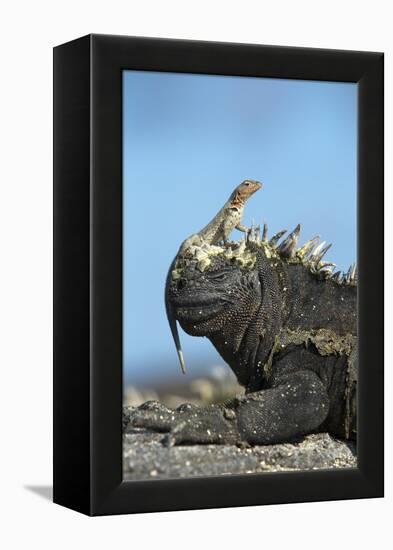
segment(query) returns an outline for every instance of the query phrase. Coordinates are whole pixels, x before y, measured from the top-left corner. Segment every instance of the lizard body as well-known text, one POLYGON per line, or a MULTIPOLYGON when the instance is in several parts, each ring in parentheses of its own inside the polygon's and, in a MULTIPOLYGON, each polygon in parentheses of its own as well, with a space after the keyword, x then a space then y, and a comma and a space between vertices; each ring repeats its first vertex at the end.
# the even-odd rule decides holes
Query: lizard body
POLYGON ((235 228, 242 232, 247 233, 247 228, 241 224, 245 203, 249 197, 262 187, 261 183, 255 180, 246 179, 234 189, 229 198, 223 206, 209 223, 198 232, 187 238, 182 244, 178 254, 183 255, 191 245, 199 245, 204 242, 210 245, 215 245, 221 242, 226 243, 231 232, 235 228))

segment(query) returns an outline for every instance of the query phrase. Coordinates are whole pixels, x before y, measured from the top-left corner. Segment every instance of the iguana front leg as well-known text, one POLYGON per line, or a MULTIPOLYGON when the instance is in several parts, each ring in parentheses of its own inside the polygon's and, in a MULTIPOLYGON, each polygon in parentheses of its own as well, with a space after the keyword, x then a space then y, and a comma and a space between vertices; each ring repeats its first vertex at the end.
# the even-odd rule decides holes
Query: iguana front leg
POLYGON ((203 409, 198 408, 189 416, 175 423, 165 441, 171 445, 190 443, 209 443, 230 444, 242 442, 255 445, 262 445, 285 442, 311 432, 317 428, 325 420, 329 410, 329 399, 325 388, 319 377, 313 371, 302 371, 284 375, 276 381, 275 387, 236 398, 230 402, 224 407, 214 406, 203 409))
POLYGON ((237 427, 236 416, 234 411, 223 406, 217 405, 212 405, 207 407, 196 408, 191 414, 186 414, 179 418, 179 420, 172 428, 163 441, 164 445, 171 446, 185 444, 238 444, 242 441, 237 427))
POLYGON ((263 445, 284 442, 313 431, 320 426, 327 416, 329 411, 329 399, 325 388, 320 378, 312 371, 304 370, 283 375, 275 381, 274 387, 247 395, 240 403, 236 411, 238 430, 242 439, 249 443, 263 445))
POLYGON ((176 409, 170 409, 158 402, 150 401, 137 408, 126 409, 123 414, 125 431, 131 428, 141 428, 158 432, 168 433, 163 441, 166 445, 187 444, 197 443, 202 444, 227 444, 239 442, 240 438, 236 424, 236 415, 233 410, 229 409, 223 405, 212 405, 205 407, 199 407, 186 403, 181 405, 176 409))
POLYGON ((169 432, 164 441, 167 445, 190 444, 232 444, 242 442, 261 445, 284 442, 313 431, 325 420, 329 410, 329 399, 325 388, 319 377, 314 372, 305 370, 283 375, 275 381, 274 387, 236 398, 225 405, 213 405, 203 408, 185 404, 174 410, 169 409, 158 403, 150 410, 142 407, 130 421, 130 425, 161 432, 169 432))

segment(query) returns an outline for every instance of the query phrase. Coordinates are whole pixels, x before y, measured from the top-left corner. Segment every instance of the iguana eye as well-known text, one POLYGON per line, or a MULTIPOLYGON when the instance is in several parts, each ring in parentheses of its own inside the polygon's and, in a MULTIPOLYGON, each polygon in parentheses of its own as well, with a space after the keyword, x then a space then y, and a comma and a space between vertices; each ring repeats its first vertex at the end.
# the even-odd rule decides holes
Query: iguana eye
POLYGON ((217 272, 219 273, 214 273, 210 274, 210 278, 214 280, 215 281, 220 281, 224 280, 227 276, 227 273, 225 272, 217 272))

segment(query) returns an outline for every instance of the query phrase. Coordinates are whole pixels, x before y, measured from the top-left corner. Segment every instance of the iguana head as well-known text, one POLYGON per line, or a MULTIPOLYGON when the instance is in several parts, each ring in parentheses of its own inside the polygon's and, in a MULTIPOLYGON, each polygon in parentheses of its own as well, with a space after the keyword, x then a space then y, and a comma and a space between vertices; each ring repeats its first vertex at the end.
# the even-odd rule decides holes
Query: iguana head
POLYGON ((225 325, 235 319, 241 310, 247 308, 249 304, 256 304, 259 300, 261 290, 257 270, 245 267, 222 254, 213 257, 207 269, 201 272, 195 259, 188 261, 181 270, 180 276, 170 281, 167 290, 167 298, 172 308, 173 313, 185 332, 195 336, 210 336, 221 331, 225 325))
POLYGON ((314 237, 299 248, 295 248, 300 230, 299 224, 280 244, 279 241, 286 231, 280 231, 268 241, 267 228, 265 224, 262 236, 258 227, 252 229, 246 241, 219 246, 208 245, 202 242, 189 248, 187 255, 176 257, 169 270, 166 284, 165 299, 169 322, 183 370, 184 364, 176 322, 177 320, 184 330, 191 335, 212 337, 232 333, 232 344, 242 337, 254 310, 262 304, 265 313, 261 317, 263 326, 261 330, 265 335, 276 321, 272 316, 272 300, 277 299, 276 312, 281 308, 284 313, 285 305, 281 296, 287 296, 285 271, 290 267, 302 267, 296 272, 303 278, 311 277, 317 281, 329 279, 337 286, 355 286, 357 279, 355 266, 351 266, 347 273, 334 272, 334 264, 322 260, 330 246, 319 242, 319 237, 314 237))
MULTIPOLYGON (((212 248, 213 254, 207 259, 189 258, 179 259, 175 265, 166 290, 166 301, 169 306, 170 315, 168 315, 180 360, 182 365, 182 356, 178 334, 173 325, 178 322, 184 331, 190 335, 207 337, 234 371, 240 384, 246 383, 247 375, 245 371, 246 358, 251 350, 249 327, 255 323, 256 316, 262 304, 264 290, 261 284, 261 275, 260 262, 268 261, 262 248, 255 251, 243 241, 225 246, 212 248)), ((268 328, 270 320, 266 323, 262 320, 263 325, 268 328)), ((255 333, 254 327, 251 332, 255 333)))

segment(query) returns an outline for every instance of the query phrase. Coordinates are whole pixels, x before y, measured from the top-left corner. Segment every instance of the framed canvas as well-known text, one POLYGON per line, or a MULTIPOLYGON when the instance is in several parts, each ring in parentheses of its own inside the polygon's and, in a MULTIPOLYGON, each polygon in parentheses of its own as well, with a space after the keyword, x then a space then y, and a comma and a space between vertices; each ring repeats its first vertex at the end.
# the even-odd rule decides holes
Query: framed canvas
POLYGON ((90 35, 54 48, 54 502, 89 515, 97 515, 375 497, 383 497, 383 54, 378 53, 97 35, 90 35))

